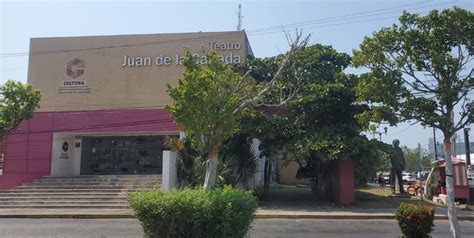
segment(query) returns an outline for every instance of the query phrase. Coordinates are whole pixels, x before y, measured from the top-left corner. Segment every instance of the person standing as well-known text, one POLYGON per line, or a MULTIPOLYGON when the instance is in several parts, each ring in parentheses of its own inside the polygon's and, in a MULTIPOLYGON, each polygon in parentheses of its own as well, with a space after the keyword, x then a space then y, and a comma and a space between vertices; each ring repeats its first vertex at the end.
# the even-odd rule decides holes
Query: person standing
POLYGON ((384 183, 383 176, 383 172, 380 172, 378 175, 377 180, 379 184, 380 187, 384 187, 385 181, 384 183))

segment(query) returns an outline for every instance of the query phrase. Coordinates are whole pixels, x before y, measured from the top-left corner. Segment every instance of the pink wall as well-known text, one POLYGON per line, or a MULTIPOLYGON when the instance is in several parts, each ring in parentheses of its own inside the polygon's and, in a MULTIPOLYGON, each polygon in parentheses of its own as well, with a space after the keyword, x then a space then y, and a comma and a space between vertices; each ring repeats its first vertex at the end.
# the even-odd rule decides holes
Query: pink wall
POLYGON ((50 175, 51 169, 51 154, 53 133, 59 133, 70 132, 74 133, 89 132, 95 132, 99 133, 110 132, 177 132, 179 129, 178 125, 172 121, 168 112, 164 109, 135 109, 131 110, 106 110, 71 112, 38 112, 29 120, 22 122, 15 132, 9 134, 6 138, 4 168, 3 174, 0 178, 0 190, 11 188, 44 176, 50 175))

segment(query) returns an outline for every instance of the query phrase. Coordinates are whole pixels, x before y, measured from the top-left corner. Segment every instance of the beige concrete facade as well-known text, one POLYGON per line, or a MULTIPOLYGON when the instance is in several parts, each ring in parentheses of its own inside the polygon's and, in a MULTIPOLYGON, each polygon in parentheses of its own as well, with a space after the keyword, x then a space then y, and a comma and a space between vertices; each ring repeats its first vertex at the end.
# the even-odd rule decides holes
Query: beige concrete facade
POLYGON ((278 168, 279 180, 280 184, 289 185, 295 185, 300 184, 309 185, 311 180, 307 179, 297 179, 296 176, 297 172, 300 167, 298 163, 294 162, 289 162, 291 163, 280 163, 278 164, 278 168))
POLYGON ((161 108, 171 102, 166 90, 166 84, 174 85, 181 76, 184 67, 180 64, 180 59, 185 53, 185 46, 201 57, 205 55, 202 50, 211 48, 217 51, 224 61, 229 64, 241 62, 248 56, 252 54, 245 32, 233 32, 191 33, 140 35, 98 36, 45 38, 31 38, 28 77, 28 83, 41 90, 42 98, 39 111, 76 111, 106 109, 137 108, 161 108))

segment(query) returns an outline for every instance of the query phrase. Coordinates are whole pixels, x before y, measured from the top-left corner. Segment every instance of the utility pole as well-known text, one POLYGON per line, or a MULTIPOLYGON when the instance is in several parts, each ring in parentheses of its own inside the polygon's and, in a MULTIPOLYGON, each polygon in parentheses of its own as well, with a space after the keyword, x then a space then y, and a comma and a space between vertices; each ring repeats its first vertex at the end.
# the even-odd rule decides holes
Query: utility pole
POLYGON ((434 141, 433 140, 434 146, 434 153, 435 161, 438 160, 437 157, 438 154, 437 149, 436 132, 436 128, 433 127, 433 131, 434 141))
MULTIPOLYGON (((473 195, 472 189, 473 190, 472 186, 473 182, 472 170, 470 158, 470 151, 469 132, 470 128, 468 127, 466 128, 464 128, 464 134, 465 148, 466 154, 465 152, 466 164, 467 172, 468 184, 471 196, 473 195)), ((467 202, 472 205, 472 197, 471 200, 467 202)))
POLYGON ((457 133, 455 133, 452 138, 452 144, 453 158, 456 158, 458 154, 456 143, 457 143, 457 133))
POLYGON ((421 146, 419 142, 418 145, 418 159, 419 167, 417 167, 421 170, 419 171, 423 171, 422 159, 422 155, 421 146))
POLYGON ((470 168, 471 164, 470 159, 470 147, 469 136, 469 132, 470 128, 464 128, 464 135, 465 147, 466 167, 469 168, 470 168))

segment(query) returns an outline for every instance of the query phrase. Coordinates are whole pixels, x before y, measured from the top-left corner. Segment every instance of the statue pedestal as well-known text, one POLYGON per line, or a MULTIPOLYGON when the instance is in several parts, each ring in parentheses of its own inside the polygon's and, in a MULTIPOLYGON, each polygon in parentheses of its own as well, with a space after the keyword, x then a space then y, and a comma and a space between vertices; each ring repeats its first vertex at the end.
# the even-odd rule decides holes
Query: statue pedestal
MULTIPOLYGON (((390 177, 391 176, 393 176, 396 178, 391 178, 393 184, 391 184, 392 194, 401 194, 399 183, 398 178, 397 178, 395 173, 391 173, 390 177)), ((403 190, 405 190, 404 188, 403 190)))

